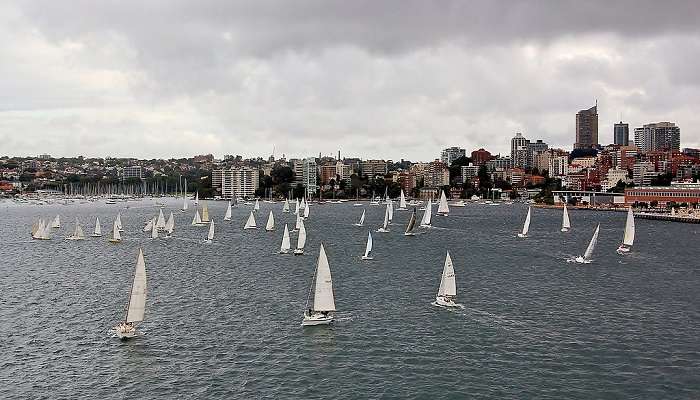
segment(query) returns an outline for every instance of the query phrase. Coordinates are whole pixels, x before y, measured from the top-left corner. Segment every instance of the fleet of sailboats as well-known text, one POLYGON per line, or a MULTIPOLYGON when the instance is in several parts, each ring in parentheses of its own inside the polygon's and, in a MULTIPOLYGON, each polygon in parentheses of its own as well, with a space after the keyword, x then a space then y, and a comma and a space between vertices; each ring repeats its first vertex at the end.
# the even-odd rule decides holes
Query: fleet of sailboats
POLYGON ((630 206, 628 209, 623 240, 622 244, 618 247, 617 252, 620 254, 622 254, 630 252, 632 245, 633 247, 635 236, 635 224, 633 212, 630 206))
POLYGON ((75 228, 73 232, 70 236, 66 237, 66 240, 83 240, 85 239, 85 235, 77 217, 76 216, 75 224, 75 228))
POLYGON ((145 316, 145 310, 147 290, 147 280, 146 275, 145 262, 142 250, 139 248, 139 253, 127 304, 124 320, 114 327, 113 330, 120 339, 127 339, 132 338, 137 335, 136 324, 143 321, 145 316))
POLYGON ((330 268, 323 244, 321 242, 319 253, 319 257, 312 281, 312 285, 307 296, 306 308, 302 322, 302 326, 329 325, 333 320, 333 314, 336 310, 335 305, 332 281, 330 268), (313 293, 313 301, 311 305, 312 291, 313 293))

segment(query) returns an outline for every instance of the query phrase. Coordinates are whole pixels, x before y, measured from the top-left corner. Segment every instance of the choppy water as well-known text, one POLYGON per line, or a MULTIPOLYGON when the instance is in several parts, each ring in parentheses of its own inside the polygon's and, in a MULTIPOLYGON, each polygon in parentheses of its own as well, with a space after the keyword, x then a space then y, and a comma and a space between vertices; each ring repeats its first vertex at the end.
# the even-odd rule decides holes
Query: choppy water
POLYGON ((377 229, 383 218, 383 207, 367 206, 367 228, 353 227, 362 209, 348 204, 313 205, 308 225, 307 255, 278 255, 284 221, 293 224, 294 215, 281 213, 281 204, 262 204, 257 226, 263 226, 271 207, 279 224, 275 233, 242 230, 250 207, 236 208, 231 223, 221 222, 225 203, 209 203, 210 212, 217 222, 215 243, 202 244, 207 228, 190 226, 193 210, 181 215, 178 202, 170 202, 165 211, 176 210, 175 238, 152 241, 141 230, 144 221, 158 212, 152 201, 114 205, 96 204, 35 206, 0 203, 0 237, 3 251, 0 266, 0 334, 3 338, 0 362, 0 385, 4 398, 334 398, 338 399, 571 398, 697 398, 700 394, 700 308, 698 258, 699 226, 638 220, 635 251, 624 258, 614 252, 622 236, 625 214, 570 210, 573 230, 566 234, 559 233, 560 211, 534 209, 530 238, 516 239, 526 210, 523 205, 454 207, 449 218, 434 217, 435 228, 417 237, 404 237, 402 233, 410 212, 397 212, 389 234, 374 233, 374 262, 360 262, 368 228, 377 229), (300 324, 321 240, 325 244, 332 270, 338 316, 334 326, 302 329, 300 324), (149 282, 147 320, 140 326, 145 335, 124 343, 111 336, 108 329, 121 319, 139 246, 144 248, 149 282), (107 233, 117 210, 122 210, 125 242, 110 246, 106 237, 73 243, 59 239, 68 235, 77 214, 87 234, 99 216, 107 233), (455 264, 459 300, 466 308, 454 312, 432 306, 447 249, 455 264), (33 220, 41 216, 49 220, 60 212, 63 226, 51 241, 31 241, 28 233, 33 220), (573 265, 564 260, 583 253, 597 221, 603 225, 592 265, 573 265))

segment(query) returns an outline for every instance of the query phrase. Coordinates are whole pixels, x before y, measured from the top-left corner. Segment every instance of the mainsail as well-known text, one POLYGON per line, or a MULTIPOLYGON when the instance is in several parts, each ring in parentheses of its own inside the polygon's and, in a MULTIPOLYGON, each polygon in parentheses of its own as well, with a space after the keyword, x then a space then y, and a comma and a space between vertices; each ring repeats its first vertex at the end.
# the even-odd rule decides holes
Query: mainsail
POLYGON ((289 251, 291 247, 289 231, 286 223, 285 226, 282 242, 281 245, 280 252, 285 252, 289 251))
POLYGON ((364 256, 365 258, 369 256, 369 255, 372 250, 373 245, 373 241, 372 237, 371 232, 368 232, 368 237, 365 251, 364 256))
POLYGON ((266 231, 273 231, 275 226, 275 222, 273 212, 271 211, 270 210, 266 226, 266 231))
POLYGON ((140 249, 131 290, 126 314, 125 318, 125 322, 130 323, 143 321, 145 312, 146 295, 147 291, 145 263, 142 250, 140 249))
POLYGON ((635 225, 633 212, 631 206, 628 210, 625 228, 624 236, 623 240, 623 244, 630 247, 633 245, 635 237, 635 225))
POLYGON ((207 240, 211 241, 214 237, 214 222, 212 219, 210 222, 209 229, 207 237, 207 240))
POLYGON ((335 311, 335 307, 331 273, 328 261, 323 244, 321 244, 318 262, 316 270, 313 311, 335 311))
POLYGON ((598 224, 591 240, 585 252, 583 257, 586 261, 590 260, 591 257, 593 253, 597 240, 599 233, 600 224, 598 224))
POLYGON ((524 224, 522 231, 522 235, 524 236, 528 234, 531 218, 531 207, 528 207, 528 211, 524 224))
POLYGON ((562 225, 562 229, 568 229, 571 227, 570 222, 569 216, 566 204, 565 203, 563 210, 563 216, 562 225))
POLYGON ((303 219, 300 222, 300 226, 298 236, 297 246, 297 250, 303 250, 305 246, 306 238, 306 231, 303 219))
POLYGON ((454 269, 452 261, 448 250, 446 257, 440 285, 438 293, 438 296, 456 296, 456 285, 454 269))
POLYGON ((438 208, 437 213, 441 214, 446 215, 449 213, 449 207, 448 205, 446 196, 444 191, 441 191, 441 195, 438 208))
POLYGON ((256 223, 254 215, 252 211, 251 211, 246 223, 244 227, 244 229, 249 229, 256 228, 256 223))

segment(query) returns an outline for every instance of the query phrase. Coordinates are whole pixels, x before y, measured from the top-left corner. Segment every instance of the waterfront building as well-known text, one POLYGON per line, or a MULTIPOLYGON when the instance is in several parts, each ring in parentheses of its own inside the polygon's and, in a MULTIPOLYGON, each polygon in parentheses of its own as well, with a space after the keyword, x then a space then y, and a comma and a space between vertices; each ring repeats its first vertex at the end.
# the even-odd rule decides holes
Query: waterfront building
POLYGON ((679 203, 686 203, 696 205, 700 202, 700 183, 680 183, 669 186, 655 187, 631 188, 625 189, 625 203, 630 204, 637 202, 641 202, 650 203, 654 201, 658 202, 660 206, 664 206, 668 203, 672 202, 679 203))
POLYGON ((241 166, 228 169, 212 170, 212 186, 215 188, 220 188, 221 196, 228 199, 235 197, 253 197, 259 186, 259 169, 245 166, 241 166), (216 185, 215 183, 216 176, 216 185))

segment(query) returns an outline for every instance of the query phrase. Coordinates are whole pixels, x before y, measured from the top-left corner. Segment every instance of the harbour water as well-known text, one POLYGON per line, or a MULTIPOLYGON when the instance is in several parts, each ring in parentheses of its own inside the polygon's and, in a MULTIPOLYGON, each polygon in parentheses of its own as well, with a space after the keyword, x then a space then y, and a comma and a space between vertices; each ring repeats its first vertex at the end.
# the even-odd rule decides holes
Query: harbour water
POLYGON ((152 200, 108 205, 102 203, 34 206, 0 202, 0 238, 2 242, 0 312, 3 355, 0 359, 0 384, 5 398, 111 398, 430 399, 483 398, 503 399, 698 398, 700 391, 700 276, 698 265, 700 226, 638 219, 635 247, 628 256, 615 254, 623 233, 625 214, 571 210, 572 232, 560 233, 561 210, 535 209, 528 239, 516 238, 527 210, 524 205, 452 207, 449 217, 433 217, 433 228, 412 238, 402 236, 410 211, 397 211, 389 233, 374 233, 374 261, 361 261, 368 229, 376 230, 383 220, 384 206, 366 206, 366 227, 353 226, 363 210, 349 203, 313 205, 306 224, 308 236, 305 256, 278 255, 284 223, 294 224, 294 214, 281 214, 282 203, 262 204, 256 223, 263 228, 270 208, 275 212, 277 231, 242 231, 251 206, 234 207, 233 222, 223 222, 225 202, 209 202, 210 215, 217 221, 214 243, 203 243, 208 228, 190 226, 194 209, 179 213, 180 201, 169 200, 163 212, 175 211, 174 238, 152 240, 141 230, 145 221, 159 212, 152 200), (326 248, 333 277, 338 318, 331 327, 304 328, 300 325, 321 241, 326 248), (108 331, 123 315, 139 246, 144 250, 149 286, 143 336, 122 343, 108 331), (447 249, 455 264, 458 299, 465 309, 450 311, 433 306, 447 249), (50 241, 31 241, 28 230, 38 217, 49 220, 60 213, 63 225, 50 241), (61 240, 71 232, 76 215, 88 235, 99 215, 105 236, 76 242, 61 240), (597 222, 602 226, 592 264, 568 264, 565 259, 583 253, 597 222), (124 242, 114 246, 106 241, 116 211, 122 212, 124 242))

